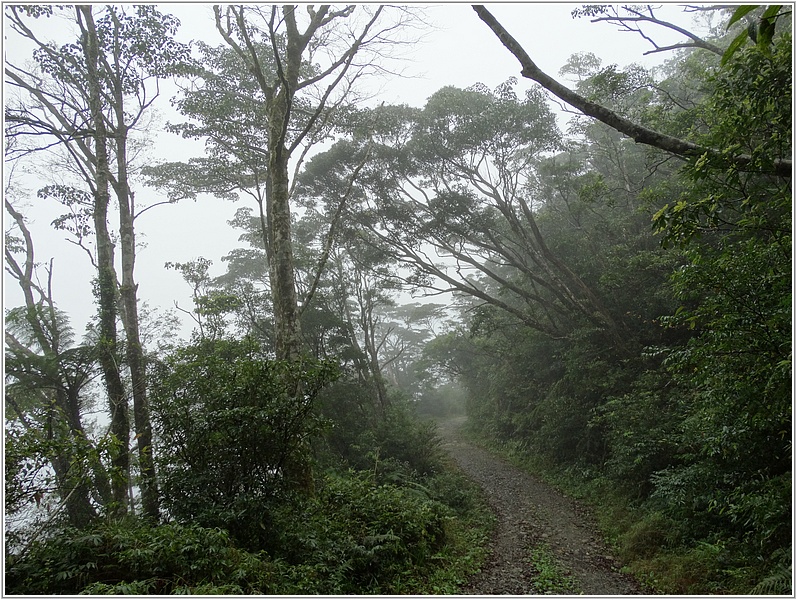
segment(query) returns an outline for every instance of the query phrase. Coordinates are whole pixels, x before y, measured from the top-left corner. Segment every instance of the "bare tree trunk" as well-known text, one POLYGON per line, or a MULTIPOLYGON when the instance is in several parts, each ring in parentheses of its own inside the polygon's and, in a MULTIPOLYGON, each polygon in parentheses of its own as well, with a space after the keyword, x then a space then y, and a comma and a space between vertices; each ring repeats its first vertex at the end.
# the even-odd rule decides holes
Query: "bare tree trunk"
POLYGON ((301 336, 291 236, 291 221, 288 170, 288 162, 285 149, 281 148, 271 152, 270 177, 270 191, 272 260, 269 266, 271 289, 274 306, 276 343, 275 348, 277 358, 281 360, 297 360, 301 353, 301 336))

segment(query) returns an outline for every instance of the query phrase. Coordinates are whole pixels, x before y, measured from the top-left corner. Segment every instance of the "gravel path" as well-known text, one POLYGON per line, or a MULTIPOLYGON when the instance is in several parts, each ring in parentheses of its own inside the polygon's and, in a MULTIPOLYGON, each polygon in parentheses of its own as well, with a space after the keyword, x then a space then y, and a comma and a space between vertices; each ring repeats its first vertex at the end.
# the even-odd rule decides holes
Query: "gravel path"
POLYGON ((627 595, 643 593, 639 585, 629 576, 619 573, 620 564, 611 555, 587 511, 540 480, 466 440, 459 432, 466 418, 458 417, 439 423, 439 432, 445 449, 466 475, 483 488, 498 520, 491 554, 481 572, 474 576, 463 590, 466 594, 489 595, 521 595, 542 593, 534 589, 534 575, 530 566, 530 550, 541 543, 546 544, 561 566, 564 573, 575 580, 579 592, 586 595, 627 595))

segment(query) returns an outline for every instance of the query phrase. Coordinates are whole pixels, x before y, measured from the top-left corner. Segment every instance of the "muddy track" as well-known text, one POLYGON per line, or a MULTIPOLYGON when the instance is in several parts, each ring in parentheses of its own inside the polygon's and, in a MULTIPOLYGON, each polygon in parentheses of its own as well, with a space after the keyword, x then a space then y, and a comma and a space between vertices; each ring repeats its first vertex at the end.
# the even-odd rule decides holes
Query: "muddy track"
POLYGON ((459 417, 439 423, 439 433, 443 441, 443 447, 463 472, 481 487, 497 517, 497 524, 490 555, 481 572, 475 575, 463 589, 463 593, 483 595, 520 595, 545 593, 535 588, 529 553, 539 544, 545 544, 556 558, 564 573, 574 579, 579 593, 587 595, 631 595, 644 593, 637 582, 630 577, 619 572, 620 565, 602 540, 588 512, 573 500, 564 496, 542 481, 468 441, 460 432, 466 417, 459 417))

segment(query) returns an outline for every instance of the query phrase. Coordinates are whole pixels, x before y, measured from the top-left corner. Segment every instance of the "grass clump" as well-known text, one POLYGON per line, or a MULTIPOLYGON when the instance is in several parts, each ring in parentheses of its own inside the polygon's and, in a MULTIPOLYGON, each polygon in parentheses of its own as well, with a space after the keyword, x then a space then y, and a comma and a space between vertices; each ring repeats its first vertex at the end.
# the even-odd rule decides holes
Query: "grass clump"
POLYGON ((566 574, 561 566, 553 555, 549 547, 544 544, 539 544, 532 549, 531 556, 531 563, 535 576, 533 593, 542 594, 579 594, 578 585, 573 577, 566 574))

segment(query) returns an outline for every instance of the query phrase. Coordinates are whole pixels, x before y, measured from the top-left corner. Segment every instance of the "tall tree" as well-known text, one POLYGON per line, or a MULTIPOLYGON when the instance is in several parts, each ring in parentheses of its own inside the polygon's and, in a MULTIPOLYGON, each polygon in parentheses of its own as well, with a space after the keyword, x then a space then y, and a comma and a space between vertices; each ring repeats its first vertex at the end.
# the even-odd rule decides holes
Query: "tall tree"
POLYGON ((289 164, 295 153, 307 140, 308 136, 347 99, 355 82, 370 68, 368 63, 377 59, 383 45, 389 43, 390 34, 400 27, 400 20, 382 26, 378 24, 386 9, 349 6, 337 10, 325 4, 317 8, 306 6, 306 15, 301 15, 297 5, 265 6, 214 6, 217 28, 226 42, 255 77, 265 102, 267 131, 266 146, 268 164, 266 192, 268 240, 267 250, 276 329, 276 351, 278 358, 296 359, 302 352, 291 234, 290 183, 289 164), (308 109, 310 117, 306 118, 296 118, 308 109))
POLYGON ((601 327, 621 347, 623 343, 623 323, 606 309, 603 300, 549 247, 536 216, 542 206, 535 175, 543 156, 560 148, 560 134, 540 92, 530 89, 522 99, 517 96, 512 79, 493 91, 479 85, 465 90, 448 87, 435 92, 422 111, 404 106, 379 107, 360 117, 369 137, 356 132, 351 142, 340 142, 327 152, 326 167, 330 172, 353 167, 369 146, 371 155, 357 181, 357 191, 346 215, 368 231, 374 242, 388 248, 397 261, 412 271, 405 278, 406 283, 432 293, 461 292, 508 312, 526 325, 554 337, 564 337, 579 319, 601 327), (504 291, 497 295, 487 281, 498 285, 504 291))
POLYGON ((403 287, 403 282, 390 251, 352 218, 357 204, 362 201, 361 174, 368 170, 371 147, 369 141, 362 145, 341 139, 330 151, 313 157, 299 177, 296 193, 297 200, 306 211, 299 223, 302 229, 328 230, 326 237, 313 243, 304 240, 302 253, 312 252, 311 267, 306 278, 311 284, 304 309, 320 302, 317 284, 328 263, 332 268, 327 271, 326 282, 331 289, 326 295, 331 309, 345 325, 351 350, 361 382, 366 382, 373 387, 378 414, 384 415, 390 402, 383 370, 386 335, 380 331, 384 308, 394 304, 393 294, 403 287))
MULTIPOLYGON (((116 458, 115 496, 121 512, 125 510, 129 473, 129 441, 128 402, 119 365, 116 320, 120 315, 124 326, 126 358, 130 371, 144 513, 154 519, 159 515, 147 402, 144 352, 141 343, 134 271, 136 242, 134 224, 136 213, 130 175, 130 138, 158 95, 157 79, 169 75, 171 65, 186 58, 188 49, 172 39, 178 22, 149 6, 136 7, 133 17, 117 6, 104 7, 96 20, 93 6, 76 6, 73 15, 80 36, 78 42, 59 47, 40 40, 25 16, 52 15, 53 7, 42 10, 8 7, 7 15, 13 29, 36 45, 35 57, 43 78, 16 65, 6 65, 5 75, 13 86, 27 93, 31 101, 7 111, 7 118, 18 127, 17 135, 50 135, 66 150, 74 168, 93 197, 90 209, 96 241, 97 288, 102 352, 100 356, 109 399, 113 433, 117 438, 121 449, 116 458), (118 280, 108 219, 112 190, 118 203, 122 278, 118 280)), ((80 194, 67 186, 51 186, 45 194, 58 198, 73 198, 80 194)))
MULTIPOLYGON (((28 431, 41 428, 50 449, 47 456, 55 473, 57 489, 70 523, 78 527, 86 525, 97 513, 91 502, 92 489, 89 483, 93 481, 97 499, 104 504, 111 500, 110 485, 107 473, 99 462, 94 445, 87 435, 83 421, 83 390, 95 375, 95 350, 87 345, 75 346, 66 316, 55 307, 52 286, 52 260, 49 265, 47 286, 40 284, 36 277, 33 239, 22 215, 5 199, 5 206, 22 238, 7 233, 5 253, 6 270, 16 279, 23 293, 26 306, 7 312, 6 317, 5 346, 6 403, 12 410, 7 413, 7 418, 16 418, 28 431), (18 250, 23 252, 24 260, 20 262, 16 257, 18 250)), ((34 490, 40 500, 41 490, 34 490)))

